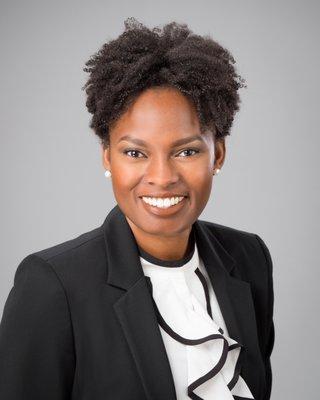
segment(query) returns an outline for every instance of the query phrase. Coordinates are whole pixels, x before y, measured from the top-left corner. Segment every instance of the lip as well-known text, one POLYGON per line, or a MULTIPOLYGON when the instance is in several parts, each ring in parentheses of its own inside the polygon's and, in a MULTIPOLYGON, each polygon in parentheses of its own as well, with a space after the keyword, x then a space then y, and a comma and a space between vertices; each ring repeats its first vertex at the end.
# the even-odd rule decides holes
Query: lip
MULTIPOLYGON (((152 214, 156 216, 168 217, 173 215, 179 212, 182 208, 186 206, 186 200, 188 196, 182 196, 184 197, 181 201, 174 205, 167 208, 159 208, 155 206, 148 204, 141 198, 140 199, 145 210, 150 214, 152 214)), ((150 196, 145 196, 148 197, 150 196)), ((173 197, 175 196, 170 196, 173 197)))

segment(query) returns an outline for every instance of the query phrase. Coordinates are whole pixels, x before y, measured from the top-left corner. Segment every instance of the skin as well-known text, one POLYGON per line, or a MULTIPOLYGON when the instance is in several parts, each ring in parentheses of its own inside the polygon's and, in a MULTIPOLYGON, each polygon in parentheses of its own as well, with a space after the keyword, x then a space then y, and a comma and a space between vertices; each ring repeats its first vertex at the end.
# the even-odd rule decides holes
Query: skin
POLYGON ((215 168, 221 169, 225 156, 225 143, 223 139, 216 140, 211 130, 201 134, 199 121, 194 104, 175 88, 161 87, 163 88, 149 88, 139 95, 126 113, 121 116, 111 128, 109 145, 102 146, 102 159, 104 168, 110 170, 114 195, 119 206, 124 214, 138 244, 143 249, 155 257, 165 260, 177 260, 183 258, 188 250, 190 232, 193 224, 201 214, 210 197, 215 168), (172 193, 185 194, 189 196, 180 210, 168 217, 153 215, 147 212, 140 196, 167 191, 172 193), (194 141, 183 145, 173 146, 173 141, 200 134, 204 141, 194 141), (147 143, 143 146, 127 141, 119 141, 124 134, 143 140, 147 143), (191 149, 199 150, 198 154, 191 149))

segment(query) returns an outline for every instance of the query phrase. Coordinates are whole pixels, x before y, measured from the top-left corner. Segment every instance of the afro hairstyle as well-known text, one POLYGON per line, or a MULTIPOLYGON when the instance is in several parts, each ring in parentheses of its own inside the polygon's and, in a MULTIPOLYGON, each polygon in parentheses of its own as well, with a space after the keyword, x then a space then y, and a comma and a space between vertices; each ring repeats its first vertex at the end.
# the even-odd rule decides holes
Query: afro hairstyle
POLYGON ((138 21, 133 16, 124 20, 125 30, 119 37, 106 43, 86 62, 83 71, 89 73, 89 78, 82 88, 87 94, 86 103, 87 111, 93 115, 89 126, 100 139, 101 144, 105 147, 109 145, 109 133, 113 123, 126 111, 140 93, 147 89, 160 86, 177 88, 195 105, 202 133, 208 130, 212 131, 217 140, 229 135, 235 114, 239 109, 240 98, 238 92, 239 88, 246 87, 245 81, 237 72, 234 65, 235 61, 231 53, 220 45, 209 36, 201 36, 193 33, 186 24, 182 24, 175 22, 168 23, 161 29, 157 27, 150 29, 138 21))

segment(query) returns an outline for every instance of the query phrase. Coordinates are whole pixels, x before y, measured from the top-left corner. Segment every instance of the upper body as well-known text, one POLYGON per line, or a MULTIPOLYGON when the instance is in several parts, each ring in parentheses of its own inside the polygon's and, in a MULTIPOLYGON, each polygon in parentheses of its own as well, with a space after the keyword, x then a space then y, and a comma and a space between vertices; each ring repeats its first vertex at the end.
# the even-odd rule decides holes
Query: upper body
MULTIPOLYGON (((74 239, 31 254, 22 260, 15 275, 14 284, 6 302, 0 327, 0 399, 16 400, 43 399, 54 400, 70 399, 157 400, 174 400, 176 395, 174 380, 144 272, 141 266, 138 247, 131 230, 120 208, 116 206, 109 214, 101 226, 74 239)), ((210 222, 197 220, 194 225, 196 229, 197 247, 219 304, 229 335, 243 345, 241 374, 256 400, 270 399, 271 383, 270 357, 274 341, 273 314, 272 264, 267 247, 258 235, 242 231, 210 222)))
POLYGON ((207 36, 194 35, 185 24, 170 23, 161 30, 151 30, 131 18, 122 35, 106 44, 85 64, 90 75, 86 87, 88 111, 93 114, 90 126, 101 141, 102 162, 106 177, 111 177, 112 187, 117 204, 101 226, 74 239, 30 254, 22 260, 16 272, 14 284, 6 303, 0 329, 0 398, 11 400, 64 399, 182 400, 180 395, 199 400, 240 398, 269 399, 271 388, 270 357, 274 342, 272 264, 268 248, 257 235, 199 219, 210 197, 214 179, 223 166, 226 153, 225 137, 229 134, 235 113, 239 108, 238 88, 243 87, 243 81, 236 71, 233 58, 229 51, 207 36), (183 259, 188 252, 193 227, 195 234, 200 268, 207 278, 200 281, 209 290, 205 292, 199 291, 199 281, 189 280, 190 288, 172 279, 168 288, 160 285, 159 276, 149 276, 150 268, 144 269, 139 249, 164 262, 183 259), (173 338, 188 346, 172 349, 161 329, 174 334, 173 338), (164 296, 172 296, 172 310, 169 303, 163 308, 164 296), (188 378, 175 371, 188 366, 188 378), (172 360, 178 350, 181 357, 180 364, 172 360), (173 296, 175 289, 184 291, 184 296, 173 296), (167 324, 170 315, 171 327, 167 324))

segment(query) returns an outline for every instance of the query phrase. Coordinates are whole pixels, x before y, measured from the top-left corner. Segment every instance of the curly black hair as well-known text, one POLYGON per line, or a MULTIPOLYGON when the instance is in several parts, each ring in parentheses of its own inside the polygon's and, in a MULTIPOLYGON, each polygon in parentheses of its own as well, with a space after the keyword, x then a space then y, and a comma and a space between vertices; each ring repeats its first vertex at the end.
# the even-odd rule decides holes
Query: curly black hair
POLYGON ((174 22, 168 23, 161 29, 157 27, 150 29, 138 21, 133 16, 124 20, 125 30, 119 37, 104 44, 85 64, 83 71, 90 73, 89 79, 82 88, 87 94, 86 107, 93 116, 89 125, 100 139, 103 146, 109 146, 109 133, 113 123, 126 111, 138 95, 148 88, 159 86, 176 88, 192 101, 196 108, 202 132, 210 129, 217 139, 229 136, 235 113, 239 110, 240 97, 239 99, 238 88, 246 87, 244 79, 236 73, 235 60, 228 50, 220 45, 209 36, 194 35, 187 25, 174 22))

